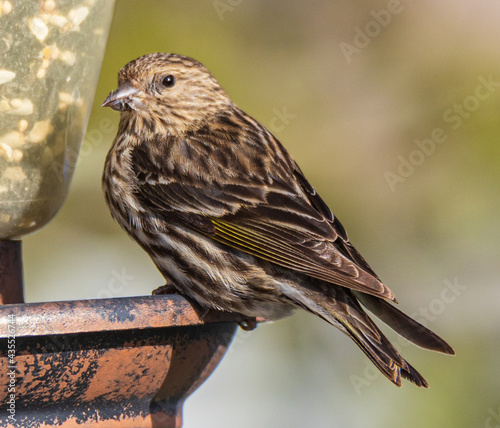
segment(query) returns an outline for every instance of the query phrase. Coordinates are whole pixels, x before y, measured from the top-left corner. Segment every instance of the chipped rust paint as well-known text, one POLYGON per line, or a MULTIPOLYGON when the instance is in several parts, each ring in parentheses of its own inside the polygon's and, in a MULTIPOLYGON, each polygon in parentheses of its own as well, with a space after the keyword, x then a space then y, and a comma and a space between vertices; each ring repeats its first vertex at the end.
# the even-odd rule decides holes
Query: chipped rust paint
POLYGON ((223 356, 233 337, 238 319, 233 315, 217 312, 198 315, 199 309, 181 296, 173 295, 154 296, 69 302, 36 303, 0 306, 0 401, 3 405, 0 411, 0 425, 10 427, 128 427, 178 428, 182 426, 182 406, 184 401, 213 371, 223 356), (16 423, 9 425, 6 410, 9 363, 7 356, 7 327, 9 314, 16 314, 16 423))
MULTIPOLYGON (((142 296, 131 298, 122 298, 36 303, 9 306, 10 310, 17 312, 17 336, 34 335, 67 334, 116 330, 148 328, 155 328, 167 326, 178 326, 197 325, 218 322, 229 322, 242 321, 243 318, 226 312, 214 311, 206 312, 180 295, 158 295, 154 296, 142 296)), ((5 309, 0 306, 0 339, 5 332, 8 321, 7 317, 3 317, 5 309)))

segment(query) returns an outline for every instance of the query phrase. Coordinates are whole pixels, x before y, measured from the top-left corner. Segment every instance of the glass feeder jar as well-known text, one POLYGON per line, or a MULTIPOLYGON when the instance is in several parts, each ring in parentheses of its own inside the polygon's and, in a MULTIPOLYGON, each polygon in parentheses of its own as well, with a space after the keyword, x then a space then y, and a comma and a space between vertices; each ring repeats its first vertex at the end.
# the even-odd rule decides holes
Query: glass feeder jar
POLYGON ((0 0, 0 240, 16 238, 41 228, 52 219, 61 206, 68 192, 89 116, 114 8, 114 0, 0 0))

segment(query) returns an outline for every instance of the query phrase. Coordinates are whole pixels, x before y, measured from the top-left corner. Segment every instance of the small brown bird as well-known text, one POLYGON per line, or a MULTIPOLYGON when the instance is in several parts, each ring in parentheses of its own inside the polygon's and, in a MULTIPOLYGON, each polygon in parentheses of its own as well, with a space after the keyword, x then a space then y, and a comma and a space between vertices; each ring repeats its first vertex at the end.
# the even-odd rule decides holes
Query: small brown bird
POLYGON ((119 73, 117 90, 109 94, 103 105, 121 112, 118 134, 107 156, 103 176, 103 189, 113 217, 148 253, 170 286, 193 299, 203 307, 238 313, 250 318, 261 317, 272 320, 281 318, 300 308, 317 315, 349 336, 388 379, 400 387, 402 376, 418 386, 428 387, 427 382, 396 350, 364 311, 362 305, 406 339, 421 347, 448 354, 455 352, 444 340, 393 306, 394 296, 349 241, 344 228, 306 179, 298 166, 278 140, 260 123, 239 109, 229 98, 210 72, 197 60, 174 54, 158 53, 141 57, 127 64, 119 73))

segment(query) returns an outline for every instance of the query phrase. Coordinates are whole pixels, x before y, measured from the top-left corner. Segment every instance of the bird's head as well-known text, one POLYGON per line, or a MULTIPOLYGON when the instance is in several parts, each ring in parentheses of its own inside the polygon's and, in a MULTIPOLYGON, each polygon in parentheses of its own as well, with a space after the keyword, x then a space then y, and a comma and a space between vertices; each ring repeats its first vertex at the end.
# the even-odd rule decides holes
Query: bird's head
POLYGON ((167 134, 180 135, 187 131, 202 125, 211 119, 220 111, 225 109, 233 103, 210 72, 200 63, 190 58, 175 54, 157 53, 143 56, 130 62, 121 69, 118 76, 118 89, 110 93, 102 105, 121 112, 122 121, 126 121, 133 126, 140 126, 143 132, 150 132, 154 129, 155 134, 163 132, 167 134))

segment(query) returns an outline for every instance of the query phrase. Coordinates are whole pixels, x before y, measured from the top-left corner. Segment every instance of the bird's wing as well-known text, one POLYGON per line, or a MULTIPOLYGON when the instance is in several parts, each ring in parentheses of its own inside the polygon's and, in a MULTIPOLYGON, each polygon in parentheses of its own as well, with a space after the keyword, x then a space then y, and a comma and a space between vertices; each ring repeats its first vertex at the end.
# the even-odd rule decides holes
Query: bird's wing
POLYGON ((358 291, 393 300, 393 294, 378 278, 366 262, 350 243, 342 225, 307 181, 298 168, 293 173, 304 192, 277 192, 269 191, 264 202, 250 206, 242 206, 237 212, 210 219, 215 229, 211 236, 218 241, 260 258, 319 279, 358 291))
MULTIPOLYGON (((185 154, 182 166, 175 162, 174 170, 164 171, 166 157, 177 156, 173 153, 159 153, 156 159, 152 158, 151 150, 142 150, 139 146, 134 152, 133 164, 139 183, 135 192, 145 210, 165 217, 166 221, 177 221, 224 244, 273 263, 325 281, 379 297, 395 300, 393 294, 378 278, 372 270, 350 243, 343 227, 305 178, 292 159, 283 173, 262 180, 261 174, 253 174, 253 178, 237 179, 224 178, 212 180, 209 184, 182 175, 179 169, 194 170, 185 154)), ((198 159, 196 166, 203 162, 209 162, 217 153, 198 159)), ((196 141, 187 141, 182 149, 184 154, 196 141)), ((192 151, 188 156, 196 156, 192 151)))

